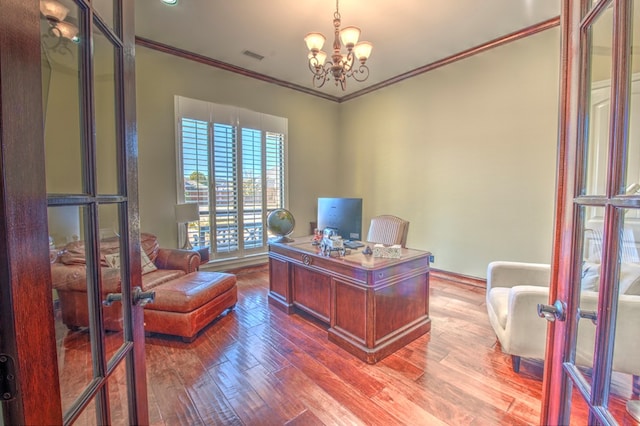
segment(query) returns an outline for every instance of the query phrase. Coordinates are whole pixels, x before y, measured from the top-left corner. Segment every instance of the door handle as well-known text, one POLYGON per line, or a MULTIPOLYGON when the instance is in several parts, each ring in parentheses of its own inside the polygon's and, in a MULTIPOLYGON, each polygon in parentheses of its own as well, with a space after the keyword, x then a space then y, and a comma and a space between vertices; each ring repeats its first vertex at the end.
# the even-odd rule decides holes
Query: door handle
POLYGON ((578 314, 580 318, 590 319, 594 325, 597 325, 597 312, 595 311, 584 311, 580 309, 578 309, 578 314))
MULTIPOLYGON (((134 287, 133 301, 134 305, 144 306, 148 303, 152 303, 155 299, 155 291, 144 292, 140 287, 134 287)), ((102 302, 104 306, 111 306, 114 302, 118 301, 122 301, 122 293, 108 293, 106 297, 102 302)))
POLYGON ((153 303, 155 299, 155 295, 156 295, 155 291, 149 291, 145 292, 139 287, 134 287, 134 295, 133 300, 135 305, 144 306, 149 303, 153 303))
POLYGON ((106 297, 102 302, 103 305, 109 307, 107 306, 111 306, 114 302, 123 300, 122 299, 122 293, 108 293, 106 297))
POLYGON ((564 304, 560 300, 556 300, 553 305, 539 304, 537 306, 537 310, 538 316, 547 320, 548 321, 553 322, 556 320, 565 321, 566 317, 566 310, 564 304))

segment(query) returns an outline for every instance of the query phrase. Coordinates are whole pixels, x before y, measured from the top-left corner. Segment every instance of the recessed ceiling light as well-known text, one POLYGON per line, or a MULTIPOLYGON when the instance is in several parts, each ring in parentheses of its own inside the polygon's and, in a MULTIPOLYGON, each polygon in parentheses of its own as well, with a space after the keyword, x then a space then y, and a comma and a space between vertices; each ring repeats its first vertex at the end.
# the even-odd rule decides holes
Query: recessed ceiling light
POLYGON ((177 4, 178 0, 160 0, 164 3, 168 5, 173 5, 177 4))

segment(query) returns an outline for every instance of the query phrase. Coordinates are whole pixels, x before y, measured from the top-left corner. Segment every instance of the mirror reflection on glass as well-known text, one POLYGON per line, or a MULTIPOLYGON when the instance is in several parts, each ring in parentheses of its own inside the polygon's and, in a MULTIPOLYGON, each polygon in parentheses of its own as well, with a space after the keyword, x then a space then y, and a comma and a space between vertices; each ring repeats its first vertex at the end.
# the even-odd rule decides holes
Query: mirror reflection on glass
POLYGON ((46 181, 48 194, 80 194, 84 192, 82 176, 81 121, 81 101, 82 97, 80 80, 82 77, 79 64, 84 37, 77 27, 75 33, 63 32, 59 29, 76 25, 82 11, 71 1, 41 1, 41 46, 43 87, 46 181))
POLYGON ((56 206, 48 208, 48 225, 50 246, 51 278, 53 297, 56 338, 58 347, 58 358, 59 376, 63 410, 69 410, 83 390, 92 381, 93 373, 91 365, 92 351, 90 341, 91 330, 88 326, 88 316, 89 308, 86 296, 87 286, 87 259, 83 244, 85 232, 84 228, 85 207, 77 206, 56 206))
MULTIPOLYGON (((631 399, 640 399, 640 356, 640 341, 637 337, 637 326, 640 322, 640 220, 636 219, 638 209, 627 209, 622 212, 623 225, 619 237, 618 258, 616 263, 618 282, 608 284, 614 288, 614 302, 616 307, 612 373, 610 387, 611 395, 631 399)), ((586 207, 585 215, 586 219, 584 232, 582 274, 580 285, 581 294, 578 313, 578 335, 576 349, 576 363, 580 368, 586 381, 591 384, 596 331, 598 303, 603 291, 602 268, 604 207, 586 207)))
POLYGON ((612 59, 612 47, 611 30, 613 23, 613 14, 611 9, 607 9, 600 15, 592 25, 588 33, 590 44, 589 60, 591 67, 590 79, 587 83, 587 92, 589 109, 586 113, 589 125, 584 136, 587 152, 586 187, 584 193, 588 195, 604 195, 608 160, 608 143, 610 124, 610 98, 612 59))

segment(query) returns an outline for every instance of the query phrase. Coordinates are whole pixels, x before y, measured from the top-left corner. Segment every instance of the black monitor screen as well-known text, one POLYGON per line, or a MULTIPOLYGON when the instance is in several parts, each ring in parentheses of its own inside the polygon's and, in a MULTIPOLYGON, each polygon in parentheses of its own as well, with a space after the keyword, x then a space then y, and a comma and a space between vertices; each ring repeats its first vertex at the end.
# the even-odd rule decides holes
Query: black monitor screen
POLYGON ((338 230, 338 234, 344 239, 349 240, 361 240, 362 224, 362 198, 318 198, 318 207, 317 226, 320 231, 326 228, 333 228, 338 230))

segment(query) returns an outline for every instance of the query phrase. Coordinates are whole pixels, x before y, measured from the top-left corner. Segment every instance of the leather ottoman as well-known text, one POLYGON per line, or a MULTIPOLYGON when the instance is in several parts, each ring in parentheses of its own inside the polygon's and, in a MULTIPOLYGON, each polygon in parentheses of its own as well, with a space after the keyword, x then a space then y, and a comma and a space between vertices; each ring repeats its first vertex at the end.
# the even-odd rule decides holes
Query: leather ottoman
POLYGON ((144 309, 145 331, 178 336, 185 342, 191 342, 197 337, 197 333, 226 310, 232 310, 237 302, 237 288, 235 275, 226 273, 216 272, 196 271, 161 285, 152 289, 156 292, 154 302, 146 305, 144 309))

